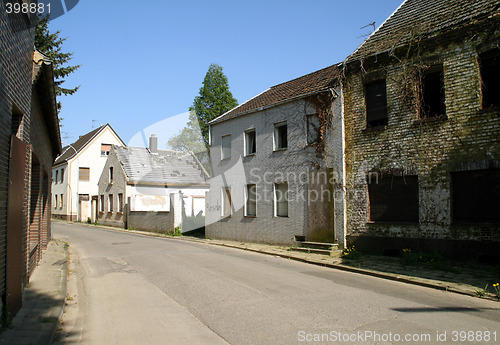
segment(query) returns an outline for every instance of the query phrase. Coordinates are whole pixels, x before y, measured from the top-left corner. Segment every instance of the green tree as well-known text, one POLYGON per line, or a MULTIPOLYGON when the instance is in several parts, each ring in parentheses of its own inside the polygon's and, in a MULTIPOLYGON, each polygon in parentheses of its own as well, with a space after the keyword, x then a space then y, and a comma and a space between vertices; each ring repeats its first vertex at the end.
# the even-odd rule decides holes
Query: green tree
POLYGON ((211 64, 205 76, 202 87, 200 88, 199 95, 194 98, 193 106, 188 110, 195 111, 198 119, 199 125, 205 146, 209 149, 209 122, 219 116, 237 106, 238 102, 233 96, 229 89, 228 79, 227 78, 222 71, 222 67, 216 64, 211 64))
POLYGON ((201 133, 200 127, 198 123, 198 120, 194 111, 190 111, 189 116, 189 120, 184 128, 175 136, 169 139, 167 143, 168 147, 174 150, 183 151, 191 151, 197 153, 205 151, 206 149, 201 133))
MULTIPOLYGON (((67 65, 73 56, 73 52, 63 52, 62 49, 63 42, 68 38, 59 38, 60 31, 58 31, 51 33, 48 26, 49 18, 47 17, 37 16, 35 30, 35 48, 48 57, 52 62, 54 72, 55 84, 55 90, 57 96, 74 94, 79 88, 79 86, 72 88, 65 88, 61 85, 65 83, 66 77, 77 70, 81 65, 67 65)), ((61 102, 58 100, 58 112, 61 108, 61 102)))

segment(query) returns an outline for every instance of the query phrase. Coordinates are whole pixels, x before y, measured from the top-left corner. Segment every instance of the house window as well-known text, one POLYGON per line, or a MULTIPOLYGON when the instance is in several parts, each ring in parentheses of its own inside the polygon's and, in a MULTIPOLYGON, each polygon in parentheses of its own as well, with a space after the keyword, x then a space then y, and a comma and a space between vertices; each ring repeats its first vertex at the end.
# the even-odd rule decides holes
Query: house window
POLYGON ((245 132, 245 155, 251 155, 256 153, 256 134, 255 129, 253 129, 245 132))
POLYGON ((371 128, 388 125, 387 105, 386 92, 386 81, 384 78, 383 80, 379 80, 368 83, 365 86, 366 117, 366 124, 367 128, 371 128))
POLYGON ((54 209, 57 209, 58 205, 58 195, 53 196, 55 197, 54 202, 54 209))
POLYGON ((500 169, 495 169, 491 170, 481 170, 458 172, 451 173, 452 181, 452 218, 454 223, 489 223, 500 224, 500 169))
POLYGON ((221 159, 227 159, 231 157, 231 135, 224 135, 226 136, 222 136, 222 146, 221 159))
POLYGON ((60 182, 63 183, 64 181, 64 168, 61 169, 61 173, 60 182))
POLYGON ((56 170, 55 173, 55 184, 57 184, 59 179, 59 170, 56 170))
POLYGON ((250 184, 246 185, 245 195, 246 199, 245 206, 245 216, 254 217, 256 216, 256 204, 257 200, 256 185, 254 184, 250 184))
POLYGON ((415 175, 402 176, 370 174, 368 177, 369 220, 375 222, 411 222, 418 223, 419 219, 418 177, 415 175))
POLYGON ((101 144, 101 156, 103 157, 108 157, 111 149, 111 145, 109 144, 101 144))
POLYGON ((123 212, 123 193, 118 193, 118 212, 123 212))
POLYGON ((108 212, 110 213, 114 211, 113 204, 113 194, 109 194, 108 197, 108 212))
POLYGON ((110 167, 109 170, 109 183, 113 183, 113 167, 110 167))
POLYGON ((487 108, 496 106, 500 106, 500 49, 497 48, 479 55, 480 68, 482 85, 482 107, 487 108))
POLYGON ((445 115, 445 102, 444 81, 443 70, 442 66, 436 66, 427 70, 423 76, 422 81, 421 109, 420 118, 430 118, 445 115))
POLYGON ((287 125, 286 121, 281 123, 275 124, 274 137, 274 149, 277 150, 286 149, 288 145, 287 144, 287 125))
POLYGON ((283 182, 281 183, 276 183, 274 186, 274 199, 275 217, 288 217, 288 182, 283 182))
POLYGON ((100 212, 105 212, 104 196, 105 195, 100 195, 100 203, 99 201, 100 212))
POLYGON ((222 188, 222 215, 223 217, 227 217, 231 216, 232 210, 232 206, 231 191, 229 187, 226 187, 222 188))
POLYGON ((306 118, 307 141, 307 144, 311 144, 319 142, 321 139, 321 129, 320 122, 318 114, 313 114, 311 115, 307 115, 306 118))
POLYGON ((60 194, 60 207, 62 210, 63 206, 63 194, 60 194))
POLYGON ((90 168, 83 167, 80 167, 79 170, 79 180, 82 181, 89 181, 90 175, 90 168))

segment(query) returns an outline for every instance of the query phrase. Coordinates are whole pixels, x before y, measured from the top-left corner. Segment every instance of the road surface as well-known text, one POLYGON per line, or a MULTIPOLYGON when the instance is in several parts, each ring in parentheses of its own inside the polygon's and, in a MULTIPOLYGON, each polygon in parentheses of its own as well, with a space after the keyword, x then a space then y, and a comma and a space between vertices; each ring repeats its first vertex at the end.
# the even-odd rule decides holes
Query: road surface
POLYGON ((70 246, 70 265, 69 300, 58 344, 343 344, 500 344, 500 303, 312 265, 267 255, 228 248, 173 239, 156 238, 79 225, 53 222, 54 238, 68 242, 70 246))

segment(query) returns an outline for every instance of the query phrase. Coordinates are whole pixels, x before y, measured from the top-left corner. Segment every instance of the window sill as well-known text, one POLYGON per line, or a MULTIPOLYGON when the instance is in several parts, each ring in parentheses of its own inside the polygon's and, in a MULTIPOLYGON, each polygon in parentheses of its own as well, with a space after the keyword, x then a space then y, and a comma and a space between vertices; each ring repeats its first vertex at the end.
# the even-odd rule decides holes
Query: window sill
POLYGON ((249 158, 257 156, 256 155, 256 153, 249 153, 251 154, 246 154, 245 153, 244 158, 248 158, 247 157, 249 158))
POLYGON ((257 216, 245 215, 244 214, 244 218, 257 218, 257 216))
POLYGON ((226 158, 221 158, 221 161, 227 161, 231 159, 231 157, 224 157, 226 158))
POLYGON ((278 152, 285 151, 289 148, 281 148, 277 149, 274 149, 273 152, 278 152))
POLYGON ((434 122, 438 122, 447 120, 449 118, 445 115, 440 115, 440 116, 420 118, 414 121, 414 124, 430 123, 434 122))
POLYGON ((389 125, 381 125, 383 126, 378 126, 374 127, 366 128, 362 130, 362 133, 368 133, 377 132, 385 130, 388 126, 389 125))
POLYGON ((273 218, 279 218, 277 219, 282 218, 289 218, 289 216, 273 216, 273 218))

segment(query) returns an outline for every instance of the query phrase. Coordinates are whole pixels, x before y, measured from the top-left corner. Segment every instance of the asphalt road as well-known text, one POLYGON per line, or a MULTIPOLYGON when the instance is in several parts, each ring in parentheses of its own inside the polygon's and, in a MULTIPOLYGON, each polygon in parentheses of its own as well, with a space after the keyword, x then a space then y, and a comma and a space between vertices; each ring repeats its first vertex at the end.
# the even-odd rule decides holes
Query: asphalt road
POLYGON ((70 276, 69 299, 59 344, 79 343, 86 344, 377 344, 500 344, 500 303, 317 266, 271 256, 234 249, 173 239, 155 238, 92 227, 53 222, 54 238, 70 243, 70 276))

